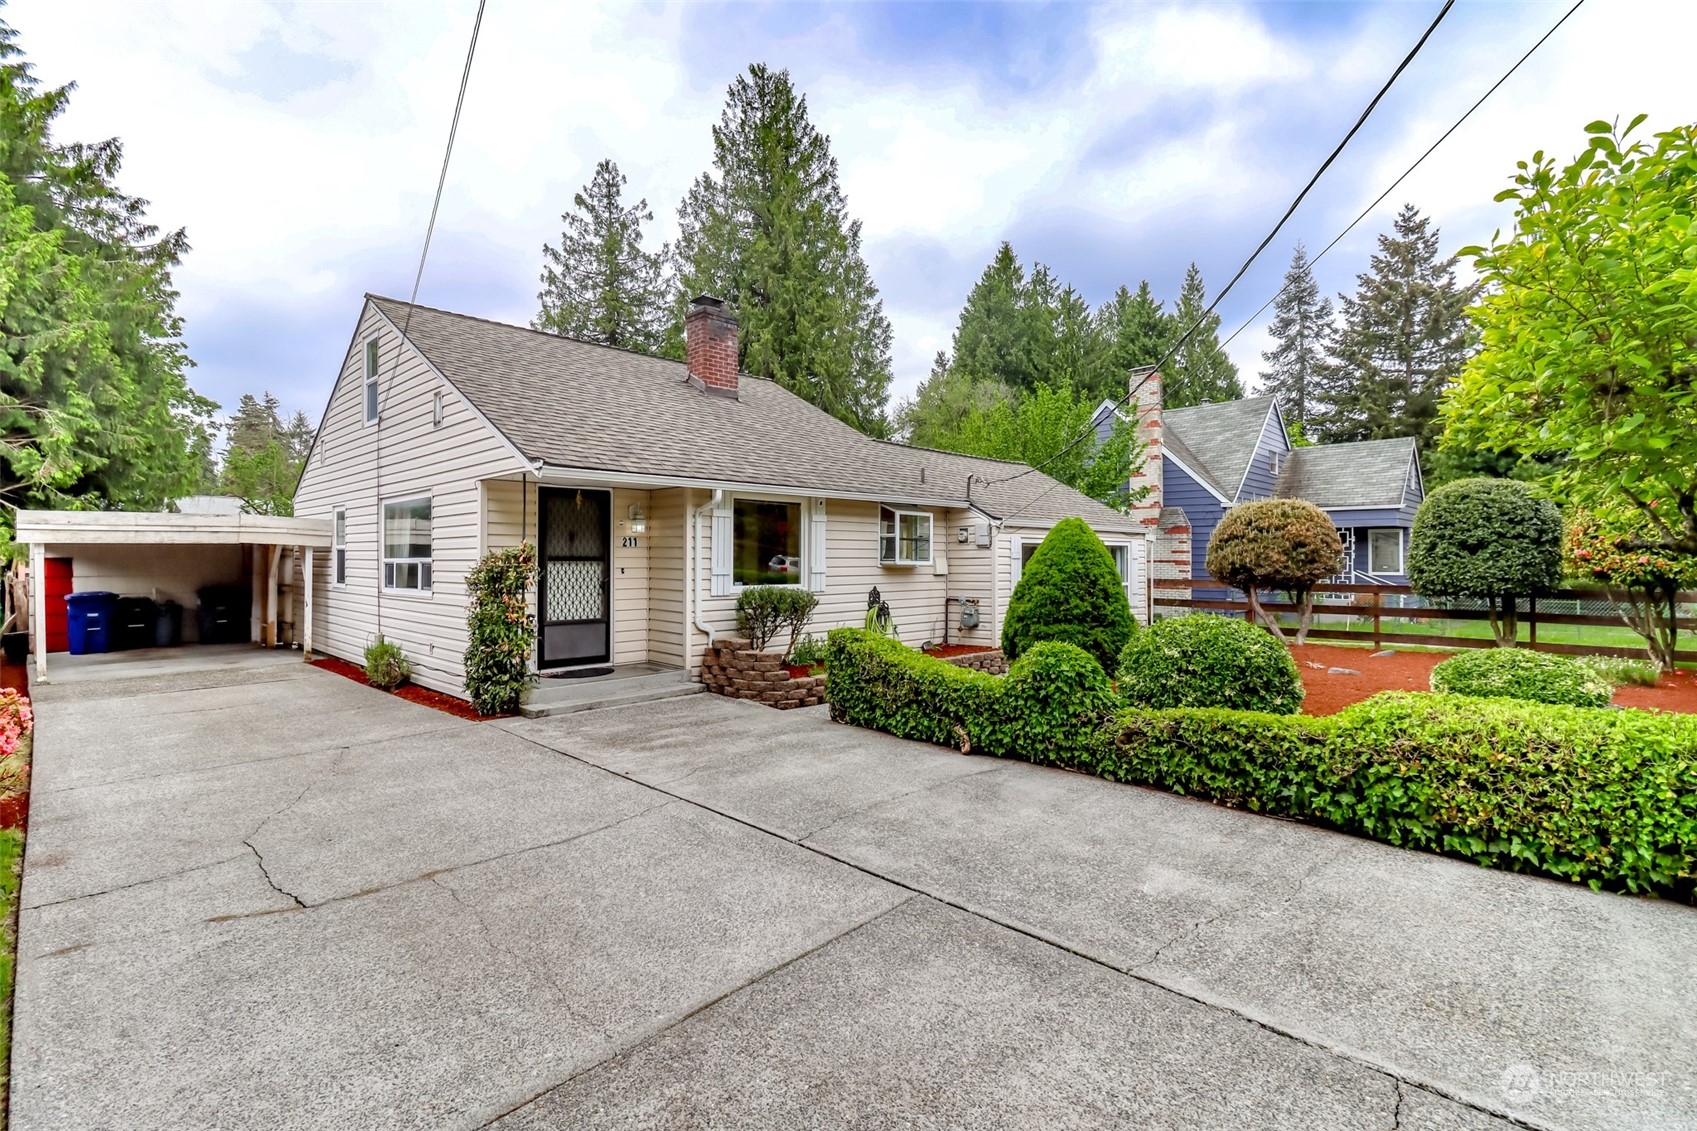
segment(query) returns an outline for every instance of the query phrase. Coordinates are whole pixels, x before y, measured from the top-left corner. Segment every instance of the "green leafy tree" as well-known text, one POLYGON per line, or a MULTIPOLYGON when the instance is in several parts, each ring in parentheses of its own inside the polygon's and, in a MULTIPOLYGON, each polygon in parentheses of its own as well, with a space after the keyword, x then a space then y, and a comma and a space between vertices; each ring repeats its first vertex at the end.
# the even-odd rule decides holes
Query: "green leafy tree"
POLYGON ((1300 612, 1296 643, 1304 644, 1313 618, 1313 586, 1340 571, 1344 557, 1341 539, 1330 517, 1315 504, 1299 499, 1267 499, 1248 502, 1228 510, 1212 533, 1206 552, 1206 569, 1211 576, 1245 592, 1252 614, 1282 642, 1286 637, 1277 619, 1262 606, 1258 595, 1263 589, 1288 592, 1300 612))
POLYGON ((1650 658, 1664 669, 1673 670, 1678 643, 1678 594, 1685 589, 1697 589, 1697 558, 1646 546, 1658 536, 1650 520, 1624 502, 1608 512, 1595 512, 1575 507, 1570 510, 1564 540, 1565 568, 1571 578, 1604 585, 1626 624, 1644 638, 1650 658))
POLYGON ((1144 279, 1135 294, 1122 285, 1110 300, 1097 310, 1096 321, 1104 355, 1102 367, 1108 386, 1100 390, 1102 396, 1115 400, 1125 394, 1128 375, 1134 369, 1154 365, 1161 361, 1175 334, 1172 317, 1163 310, 1163 304, 1153 296, 1149 283, 1144 279))
POLYGON ((709 293, 730 300, 740 317, 740 360, 747 372, 773 380, 864 431, 883 434, 890 376, 890 328, 861 251, 861 223, 849 218, 828 139, 814 127, 787 71, 755 64, 732 82, 719 124, 713 128, 714 170, 698 177, 681 204, 675 258, 678 282, 667 349, 681 357, 684 313, 690 296, 709 293))
POLYGON ((1591 140, 1578 158, 1560 168, 1541 152, 1533 155, 1498 199, 1515 201, 1516 219, 1510 235, 1486 248, 1467 248, 1487 289, 1474 312, 1482 344, 1444 405, 1446 447, 1516 453, 1548 463, 1550 488, 1558 498, 1606 512, 1624 504, 1636 508, 1646 528, 1628 540, 1632 549, 1697 559, 1697 126, 1684 125, 1655 136, 1654 142, 1631 138, 1643 116, 1622 129, 1601 120, 1586 127, 1591 140))
POLYGON ((292 516, 292 499, 301 474, 311 435, 303 437, 300 432, 305 423, 305 415, 297 412, 289 425, 282 423, 279 400, 267 391, 260 397, 244 393, 226 427, 228 443, 217 479, 218 492, 240 498, 249 513, 292 516))
POLYGON ((1045 374, 1039 363, 1033 332, 1035 320, 1031 315, 1031 287, 1010 243, 1003 242, 968 295, 954 333, 952 369, 974 385, 999 385, 1011 390, 1026 389, 1038 384, 1045 374))
POLYGON ((1268 366, 1261 374, 1261 392, 1278 397, 1288 425, 1301 434, 1310 413, 1314 379, 1326 356, 1326 344, 1332 328, 1333 312, 1330 300, 1321 296, 1302 243, 1298 243, 1273 307, 1274 317, 1269 329, 1275 346, 1261 355, 1268 366))
POLYGON ((628 207, 622 199, 626 178, 609 158, 598 163, 590 183, 573 197, 574 211, 561 214, 563 228, 559 248, 545 244, 538 313, 532 323, 535 328, 586 341, 652 353, 660 349, 669 312, 660 252, 648 252, 643 245, 643 224, 654 220, 645 198, 628 207))
POLYGON ((1477 290, 1455 279, 1455 257, 1439 259, 1440 233, 1410 204, 1395 219, 1392 233, 1381 235, 1368 272, 1359 275, 1355 296, 1340 296, 1341 322, 1331 340, 1330 354, 1311 382, 1312 410, 1304 421, 1312 436, 1323 443, 1416 436, 1424 452, 1435 434, 1439 398, 1448 384, 1456 378, 1473 349, 1474 336, 1466 312, 1477 290))
POLYGON ((1235 365, 1221 346, 1218 335, 1221 320, 1217 314, 1207 313, 1206 289, 1199 269, 1193 261, 1188 268, 1173 315, 1174 338, 1196 326, 1171 360, 1165 373, 1165 405, 1174 408, 1241 399, 1245 394, 1235 365))
POLYGON ((1526 483, 1501 479, 1475 479, 1451 483, 1431 493, 1419 508, 1410 536, 1407 571, 1412 590, 1422 597, 1484 599, 1494 637, 1499 646, 1514 647, 1517 635, 1516 599, 1551 591, 1560 584, 1562 563, 1562 520, 1554 503, 1534 495, 1526 483))
MULTIPOLYGON (((188 247, 183 232, 162 234, 146 220, 146 201, 123 194, 115 185, 123 150, 115 139, 91 145, 57 143, 51 127, 67 105, 71 87, 43 89, 20 54, 14 30, 0 23, 0 499, 11 506, 154 509, 200 486, 211 447, 211 403, 190 390, 171 273, 188 247)), ((10 506, 0 510, 0 538, 10 538, 10 506)))
POLYGON ((1014 389, 998 381, 976 381, 965 369, 954 366, 946 353, 939 351, 935 357, 930 375, 919 387, 914 397, 901 403, 895 415, 897 427, 908 442, 922 446, 949 449, 965 425, 968 418, 977 412, 985 412, 1004 402, 1011 402, 1015 397, 1014 389))
POLYGON ((1109 550, 1081 518, 1066 518, 1054 526, 1026 564, 1009 602, 1002 632, 1002 650, 1011 661, 1040 643, 1051 641, 1076 645, 1096 660, 1104 672, 1111 670, 1136 628, 1119 574, 1109 550))

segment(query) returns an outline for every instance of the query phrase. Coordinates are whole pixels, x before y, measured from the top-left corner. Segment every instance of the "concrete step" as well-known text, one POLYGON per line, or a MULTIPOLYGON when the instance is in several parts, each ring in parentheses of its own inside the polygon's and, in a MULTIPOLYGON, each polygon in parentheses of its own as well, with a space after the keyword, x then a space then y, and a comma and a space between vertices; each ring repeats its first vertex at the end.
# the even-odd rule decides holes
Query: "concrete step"
POLYGON ((544 679, 540 685, 532 689, 527 701, 520 707, 521 716, 537 718, 641 703, 702 693, 707 689, 682 671, 668 671, 659 673, 635 675, 618 674, 580 680, 544 679))

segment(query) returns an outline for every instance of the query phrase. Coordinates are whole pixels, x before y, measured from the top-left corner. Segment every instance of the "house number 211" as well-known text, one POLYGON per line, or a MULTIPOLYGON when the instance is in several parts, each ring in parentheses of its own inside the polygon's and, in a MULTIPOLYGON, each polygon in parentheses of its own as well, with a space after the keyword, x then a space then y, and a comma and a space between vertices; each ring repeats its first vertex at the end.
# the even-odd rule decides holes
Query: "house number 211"
POLYGON ((623 548, 636 548, 638 545, 638 539, 634 536, 624 536, 621 541, 623 548))

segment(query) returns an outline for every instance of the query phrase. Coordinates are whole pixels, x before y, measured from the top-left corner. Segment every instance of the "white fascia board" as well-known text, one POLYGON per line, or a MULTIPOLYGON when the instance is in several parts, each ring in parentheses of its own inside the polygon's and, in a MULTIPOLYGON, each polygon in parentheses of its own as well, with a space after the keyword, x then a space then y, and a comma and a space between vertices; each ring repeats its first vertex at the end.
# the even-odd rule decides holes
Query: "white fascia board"
POLYGON ((540 464, 534 470, 542 483, 581 486, 611 485, 638 488, 682 487, 726 490, 732 493, 755 494, 760 493, 878 503, 897 503, 903 506, 951 509, 968 509, 983 513, 967 500, 848 491, 836 488, 814 490, 793 484, 738 481, 705 477, 688 477, 540 464))

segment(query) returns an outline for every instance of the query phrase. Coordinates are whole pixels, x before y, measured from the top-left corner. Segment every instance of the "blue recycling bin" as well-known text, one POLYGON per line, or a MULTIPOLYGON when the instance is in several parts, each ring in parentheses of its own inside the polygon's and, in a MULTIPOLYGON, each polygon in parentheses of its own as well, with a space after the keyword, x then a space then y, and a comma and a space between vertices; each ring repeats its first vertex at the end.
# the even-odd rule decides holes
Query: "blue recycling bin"
POLYGON ((102 591, 85 591, 66 594, 67 614, 68 646, 70 654, 79 655, 108 652, 111 647, 111 626, 118 594, 102 591))

